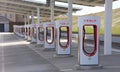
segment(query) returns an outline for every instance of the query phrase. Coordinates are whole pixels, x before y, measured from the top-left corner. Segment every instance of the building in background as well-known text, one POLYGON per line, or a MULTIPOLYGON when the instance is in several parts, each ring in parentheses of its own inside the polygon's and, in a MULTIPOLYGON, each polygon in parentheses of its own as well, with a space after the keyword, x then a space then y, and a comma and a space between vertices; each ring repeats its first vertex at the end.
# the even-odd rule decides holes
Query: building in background
POLYGON ((24 16, 23 15, 19 15, 12 12, 0 11, 0 32, 12 32, 13 30, 13 25, 19 25, 17 24, 22 25, 24 24, 24 16))

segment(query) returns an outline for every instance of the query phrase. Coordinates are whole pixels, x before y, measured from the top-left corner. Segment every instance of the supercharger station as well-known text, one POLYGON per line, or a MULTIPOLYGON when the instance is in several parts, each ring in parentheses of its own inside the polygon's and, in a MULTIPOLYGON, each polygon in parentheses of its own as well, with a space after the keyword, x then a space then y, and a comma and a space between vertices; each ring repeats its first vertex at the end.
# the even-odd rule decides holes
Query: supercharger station
POLYGON ((38 30, 37 33, 38 37, 37 35, 38 38, 37 39, 37 44, 39 45, 43 45, 44 43, 44 31, 43 24, 37 24, 36 26, 38 30))
POLYGON ((24 28, 23 27, 25 26, 14 25, 14 33, 21 37, 24 37, 24 31, 23 33, 24 28))
POLYGON ((70 22, 67 20, 58 20, 60 21, 56 21, 57 37, 57 43, 56 47, 57 55, 69 55, 70 53, 70 22))
POLYGON ((19 37, 20 33, 20 29, 18 25, 17 27, 17 34, 19 37))
POLYGON ((18 25, 17 27, 17 32, 16 32, 19 37, 20 31, 20 29, 18 25))
POLYGON ((81 16, 83 17, 79 17, 78 20, 79 34, 78 33, 79 41, 78 46, 79 44, 78 48, 79 52, 78 50, 78 61, 80 66, 99 66, 99 52, 98 54, 99 48, 99 36, 100 22, 100 18, 96 16, 81 16), (85 42, 87 38, 86 35, 87 37, 87 32, 86 34, 87 28, 91 28, 91 29, 93 33, 93 42, 92 40, 90 44, 85 43, 85 42))
POLYGON ((12 26, 14 27, 14 30, 13 30, 16 35, 17 33, 17 26, 16 25, 12 26))
POLYGON ((17 25, 14 25, 14 32, 17 36, 19 32, 19 29, 17 25))
POLYGON ((48 22, 44 23, 44 48, 47 49, 54 49, 55 47, 55 23, 53 22, 48 22))
POLYGON ((25 37, 25 29, 23 24, 21 27, 20 25, 21 33, 21 37, 25 37))
POLYGON ((25 34, 23 35, 25 35, 25 39, 27 39, 27 25, 24 25, 25 30, 25 34))
POLYGON ((31 43, 37 42, 36 41, 36 24, 31 24, 31 43))
POLYGON ((18 31, 17 35, 20 36, 20 28, 21 27, 17 26, 17 31, 18 31))
POLYGON ((27 25, 27 38, 29 42, 31 40, 30 33, 31 35, 31 30, 30 25, 27 25))

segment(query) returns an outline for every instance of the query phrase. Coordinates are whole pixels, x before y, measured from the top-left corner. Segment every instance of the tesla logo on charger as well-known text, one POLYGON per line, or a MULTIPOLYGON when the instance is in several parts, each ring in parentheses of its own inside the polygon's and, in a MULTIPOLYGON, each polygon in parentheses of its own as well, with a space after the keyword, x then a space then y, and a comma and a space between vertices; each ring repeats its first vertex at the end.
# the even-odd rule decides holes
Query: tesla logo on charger
POLYGON ((59 23, 62 25, 68 25, 70 23, 64 22, 59 23))
POLYGON ((94 19, 85 19, 84 22, 93 22, 93 23, 97 21, 94 19))
POLYGON ((49 24, 46 26, 50 26, 50 27, 55 25, 53 24, 49 24))

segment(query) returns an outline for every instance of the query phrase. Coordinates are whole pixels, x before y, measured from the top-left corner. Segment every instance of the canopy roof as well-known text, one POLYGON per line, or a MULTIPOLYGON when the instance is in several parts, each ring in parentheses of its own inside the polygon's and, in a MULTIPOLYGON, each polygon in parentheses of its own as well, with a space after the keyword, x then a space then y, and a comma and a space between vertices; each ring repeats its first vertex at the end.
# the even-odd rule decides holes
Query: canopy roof
MULTIPOLYGON (((50 6, 49 6, 45 4, 35 3, 21 0, 0 0, 0 10, 10 11, 23 14, 30 14, 31 16, 31 11, 34 11, 36 15, 37 9, 38 6, 40 9, 40 13, 41 11, 40 15, 44 17, 48 16, 49 14, 50 16, 50 6)), ((62 14, 64 14, 68 12, 68 9, 65 7, 63 7, 55 6, 54 12, 55 10, 55 16, 62 14)), ((74 11, 80 10, 80 8, 73 8, 73 12, 74 11)))
MULTIPOLYGON (((22 0, 0 0, 0 10, 4 11, 13 12, 14 12, 18 14, 28 15, 32 15, 32 10, 36 16, 37 14, 37 7, 41 8, 40 9, 40 16, 44 18, 46 18, 50 17, 50 14, 51 10, 50 6, 46 4, 40 3, 31 2, 22 0)), ((103 5, 105 0, 73 0, 73 3, 76 4, 80 5, 93 6, 102 6, 103 5)), ((68 12, 68 8, 66 7, 55 6, 54 8, 54 12, 55 14, 53 15, 57 16, 62 14, 66 14, 68 12)), ((77 11, 82 9, 80 8, 74 8, 73 6, 73 11, 77 11)), ((57 1, 62 2, 66 2, 66 4, 68 0, 54 0, 57 1)), ((49 1, 51 0, 47 0, 49 1)))

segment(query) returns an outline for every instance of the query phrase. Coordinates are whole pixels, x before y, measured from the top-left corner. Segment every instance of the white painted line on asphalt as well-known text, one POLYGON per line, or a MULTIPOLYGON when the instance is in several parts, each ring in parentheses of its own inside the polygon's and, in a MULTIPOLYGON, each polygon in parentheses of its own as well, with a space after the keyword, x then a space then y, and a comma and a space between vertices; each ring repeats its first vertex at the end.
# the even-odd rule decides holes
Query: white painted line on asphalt
POLYGON ((112 51, 119 52, 120 52, 120 50, 118 49, 112 49, 112 51))
MULTIPOLYGON (((41 54, 36 50, 32 47, 28 45, 27 46, 39 55, 41 56, 41 54)), ((59 71, 65 71, 63 72, 68 71, 72 71, 72 69, 62 69, 59 71)))
MULTIPOLYGON (((2 45, 2 72, 5 72, 5 68, 4 59, 5 61, 4 56, 4 47, 2 45)), ((1 38, 2 40, 1 41, 3 42, 3 37, 4 39, 3 35, 1 38)))
MULTIPOLYGON (((39 55, 41 56, 41 55, 38 51, 31 47, 32 46, 27 45, 27 46, 39 55)), ((62 71, 72 71, 72 69, 61 69, 63 70, 59 70, 62 71)))
POLYGON ((4 51, 2 46, 2 72, 5 72, 5 68, 4 59, 4 51))
POLYGON ((116 68, 120 69, 120 66, 104 66, 104 68, 108 68, 113 69, 111 68, 116 68))
POLYGON ((25 44, 29 44, 29 42, 23 41, 18 41, 14 42, 2 43, 1 42, 0 46, 4 47, 2 46, 7 46, 20 45, 25 44))
POLYGON ((41 56, 39 52, 32 48, 30 47, 32 46, 27 45, 27 46, 39 55, 41 56))
POLYGON ((72 71, 72 69, 63 69, 59 71, 65 71, 63 72, 68 71, 72 71))
POLYGON ((13 34, 15 33, 7 32, 0 32, 1 35, 6 35, 13 34))

